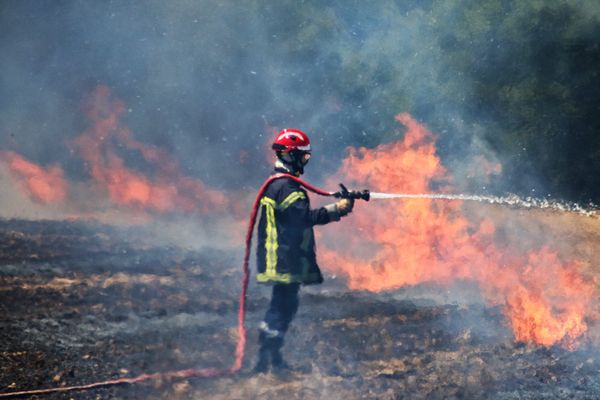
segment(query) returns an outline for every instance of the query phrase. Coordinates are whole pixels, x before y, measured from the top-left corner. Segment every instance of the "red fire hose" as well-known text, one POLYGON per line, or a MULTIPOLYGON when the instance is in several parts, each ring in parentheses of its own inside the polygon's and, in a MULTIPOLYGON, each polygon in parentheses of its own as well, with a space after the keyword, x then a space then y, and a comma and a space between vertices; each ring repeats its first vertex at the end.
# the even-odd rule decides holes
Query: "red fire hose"
POLYGON ((245 316, 247 291, 249 279, 249 260, 251 249, 252 237, 261 197, 268 185, 274 180, 284 178, 292 179, 310 191, 323 196, 332 196, 343 197, 347 194, 344 187, 342 196, 337 192, 329 192, 316 188, 293 175, 281 173, 269 177, 260 188, 254 202, 245 240, 245 252, 243 262, 243 275, 238 314, 238 341, 236 347, 235 360, 231 367, 225 369, 207 368, 199 369, 195 368, 173 371, 160 372, 149 374, 143 374, 133 377, 102 381, 89 384, 63 387, 21 391, 6 393, 0 393, 0 398, 4 398, 81 390, 125 384, 133 384, 149 380, 169 378, 191 378, 195 377, 202 378, 216 377, 233 374, 241 369, 244 357, 246 342, 245 316))

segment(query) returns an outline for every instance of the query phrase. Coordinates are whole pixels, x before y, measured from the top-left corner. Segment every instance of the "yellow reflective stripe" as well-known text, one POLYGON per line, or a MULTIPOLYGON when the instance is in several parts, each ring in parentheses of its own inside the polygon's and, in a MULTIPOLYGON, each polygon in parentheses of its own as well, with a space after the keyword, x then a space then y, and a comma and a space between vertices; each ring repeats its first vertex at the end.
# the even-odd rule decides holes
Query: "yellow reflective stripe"
POLYGON ((320 278, 319 273, 311 272, 310 274, 306 269, 306 267, 304 267, 301 275, 293 275, 289 273, 282 274, 277 272, 275 275, 268 275, 265 273, 259 273, 256 278, 258 283, 289 283, 294 282, 309 283, 313 283, 320 278))
POLYGON ((282 274, 277 272, 277 263, 278 235, 275 217, 275 209, 283 211, 297 200, 306 198, 305 192, 297 191, 289 195, 278 205, 276 201, 266 196, 261 199, 260 203, 264 206, 264 210, 266 219, 266 238, 265 242, 266 258, 266 267, 265 272, 257 274, 257 281, 263 283, 270 282, 289 283, 293 280, 290 273, 282 274))
POLYGON ((290 194, 279 204, 278 209, 283 210, 284 210, 292 204, 297 200, 306 198, 306 196, 304 192, 300 191, 297 191, 290 194))
POLYGON ((275 208, 277 205, 276 201, 270 198, 265 196, 266 197, 261 198, 261 204, 264 205, 269 205, 275 208))
POLYGON ((275 201, 265 196, 261 200, 261 204, 265 206, 265 211, 267 223, 266 230, 265 251, 266 249, 266 275, 270 276, 276 274, 277 254, 278 243, 277 238, 277 230, 275 222, 275 216, 274 212, 276 205, 275 201))
POLYGON ((292 278, 291 274, 287 273, 286 274, 274 273, 276 274, 259 273, 257 276, 257 281, 260 283, 274 282, 281 283, 288 283, 292 282, 292 278))

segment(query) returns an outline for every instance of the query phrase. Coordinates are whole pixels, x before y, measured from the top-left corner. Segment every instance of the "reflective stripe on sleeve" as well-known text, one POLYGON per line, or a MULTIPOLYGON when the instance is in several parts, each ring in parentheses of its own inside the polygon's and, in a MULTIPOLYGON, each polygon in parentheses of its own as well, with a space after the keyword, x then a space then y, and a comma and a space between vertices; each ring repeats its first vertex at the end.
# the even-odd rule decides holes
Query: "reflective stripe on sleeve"
POLYGON ((278 209, 283 211, 296 201, 296 200, 301 199, 305 199, 306 197, 305 193, 301 191, 297 191, 290 194, 279 204, 278 209))

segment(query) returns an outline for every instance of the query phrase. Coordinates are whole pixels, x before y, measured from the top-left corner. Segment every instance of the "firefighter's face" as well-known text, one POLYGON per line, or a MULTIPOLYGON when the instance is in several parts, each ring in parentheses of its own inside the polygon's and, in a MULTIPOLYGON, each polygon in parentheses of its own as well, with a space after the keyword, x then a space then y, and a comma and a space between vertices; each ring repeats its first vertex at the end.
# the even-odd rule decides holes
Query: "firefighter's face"
POLYGON ((306 165, 308 162, 311 156, 311 154, 307 152, 301 156, 301 161, 302 165, 306 165))

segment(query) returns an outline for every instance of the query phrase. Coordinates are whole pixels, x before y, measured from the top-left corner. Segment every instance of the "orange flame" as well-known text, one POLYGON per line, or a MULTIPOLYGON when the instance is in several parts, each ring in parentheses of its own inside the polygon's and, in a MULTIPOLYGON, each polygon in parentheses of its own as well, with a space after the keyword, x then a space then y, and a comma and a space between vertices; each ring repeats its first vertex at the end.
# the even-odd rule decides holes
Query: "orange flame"
POLYGON ((121 123, 121 118, 126 109, 125 105, 122 101, 112 98, 110 91, 106 86, 98 86, 89 99, 85 107, 86 115, 94 125, 73 141, 75 148, 83 159, 94 181, 107 191, 109 198, 116 204, 144 210, 149 210, 161 213, 177 211, 190 212, 196 211, 211 212, 229 207, 228 199, 223 193, 206 189, 202 181, 181 175, 178 164, 162 150, 137 141, 130 130, 121 123), (124 159, 115 151, 115 146, 140 153, 143 159, 155 172, 155 179, 151 178, 126 166, 124 159))
POLYGON ((24 193, 33 200, 42 204, 59 203, 64 201, 67 197, 68 185, 61 168, 56 165, 51 165, 46 169, 36 164, 13 152, 8 151, 0 153, 0 158, 4 160, 13 176, 24 193))
MULTIPOLYGON (((559 343, 570 347, 587 329, 585 318, 591 313, 591 303, 596 286, 584 277, 579 262, 562 262, 556 253, 546 247, 522 255, 510 247, 502 248, 495 244, 495 227, 489 219, 476 224, 471 222, 461 213, 461 202, 434 202, 423 198, 381 202, 373 201, 345 220, 343 229, 336 227, 336 241, 320 253, 321 261, 333 271, 345 274, 350 288, 380 291, 426 282, 445 284, 461 279, 478 282, 484 297, 491 303, 502 305, 517 340, 545 345, 559 343)), ((408 129, 402 140, 370 149, 351 149, 336 175, 351 183, 355 187, 369 187, 381 192, 402 193, 425 193, 433 191, 445 191, 451 179, 442 165, 436 152, 434 135, 407 114, 400 114, 395 118, 408 129)))

